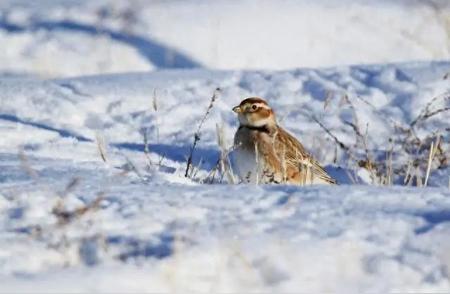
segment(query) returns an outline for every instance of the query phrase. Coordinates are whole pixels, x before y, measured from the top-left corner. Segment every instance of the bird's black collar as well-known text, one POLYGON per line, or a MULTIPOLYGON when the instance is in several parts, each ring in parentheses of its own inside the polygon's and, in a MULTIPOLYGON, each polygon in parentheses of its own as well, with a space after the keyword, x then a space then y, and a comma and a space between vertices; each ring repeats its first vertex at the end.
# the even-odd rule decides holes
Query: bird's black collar
POLYGON ((270 131, 267 125, 264 125, 259 127, 244 125, 240 125, 239 128, 240 131, 242 128, 246 128, 250 130, 253 130, 265 133, 270 133, 270 131))

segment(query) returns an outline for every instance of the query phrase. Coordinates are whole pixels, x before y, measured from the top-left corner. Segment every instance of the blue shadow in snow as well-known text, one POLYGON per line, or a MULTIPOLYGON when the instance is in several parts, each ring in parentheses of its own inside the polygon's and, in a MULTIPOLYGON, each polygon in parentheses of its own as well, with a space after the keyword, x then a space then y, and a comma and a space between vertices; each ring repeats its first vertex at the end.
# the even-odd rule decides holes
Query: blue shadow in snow
POLYGON ((349 175, 353 173, 353 172, 349 170, 339 167, 328 165, 330 166, 325 166, 324 168, 329 175, 337 181, 337 184, 342 185, 349 185, 354 184, 354 180, 358 181, 358 177, 356 175, 352 175, 357 179, 352 180, 349 175))
MULTIPOLYGON (((191 146, 184 145, 180 146, 165 144, 149 144, 149 151, 171 160, 181 162, 186 162, 189 154, 191 146)), ((216 164, 219 157, 219 151, 212 149, 208 149, 196 147, 193 156, 193 165, 195 166, 199 164, 200 160, 203 162, 201 168, 205 169, 209 169, 213 168, 216 164)), ((127 149, 133 151, 144 152, 144 144, 126 143, 116 143, 111 145, 117 148, 127 149)))
POLYGON ((89 139, 80 135, 78 135, 69 131, 52 127, 45 125, 45 124, 27 121, 21 119, 16 116, 8 114, 0 114, 0 119, 12 122, 19 123, 46 130, 51 131, 58 133, 61 137, 70 138, 74 138, 82 142, 91 142, 93 141, 89 139))
MULTIPOLYGON (((28 121, 22 119, 14 115, 8 114, 0 114, 0 120, 4 120, 16 123, 18 123, 58 133, 61 137, 68 138, 74 138, 81 142, 93 142, 93 140, 77 134, 70 131, 53 127, 40 123, 28 121)), ((181 162, 185 162, 190 151, 190 146, 184 145, 185 146, 180 146, 165 144, 149 144, 150 151, 170 160, 181 162)), ((219 153, 218 150, 201 148, 197 147, 194 152, 193 157, 193 162, 194 166, 198 165, 202 160, 202 168, 210 169, 214 167, 219 157, 219 153)), ((133 151, 144 152, 144 144, 128 143, 116 143, 110 145, 120 149, 125 149, 133 151)))
POLYGON ((422 213, 417 213, 416 215, 423 218, 423 219, 428 223, 423 226, 415 230, 416 235, 417 234, 422 234, 426 233, 431 230, 437 225, 441 223, 448 222, 450 222, 450 210, 439 210, 435 211, 429 211, 422 213))
POLYGON ((49 31, 70 31, 83 33, 96 36, 107 36, 112 39, 137 49, 140 53, 143 56, 158 68, 200 68, 202 65, 186 55, 176 50, 154 40, 136 35, 122 32, 117 32, 107 28, 100 28, 90 25, 67 20, 59 21, 37 21, 32 23, 27 26, 20 26, 15 24, 7 23, 4 19, 0 19, 0 28, 13 33, 42 30, 49 31))
POLYGON ((173 244, 175 239, 173 235, 167 232, 163 232, 157 236, 159 242, 152 242, 148 240, 143 240, 132 237, 122 236, 111 236, 106 239, 107 244, 110 245, 125 247, 125 251, 124 249, 123 252, 119 253, 118 258, 122 261, 126 261, 131 259, 135 259, 141 257, 147 258, 154 257, 152 258, 162 259, 171 256, 173 252, 173 244))

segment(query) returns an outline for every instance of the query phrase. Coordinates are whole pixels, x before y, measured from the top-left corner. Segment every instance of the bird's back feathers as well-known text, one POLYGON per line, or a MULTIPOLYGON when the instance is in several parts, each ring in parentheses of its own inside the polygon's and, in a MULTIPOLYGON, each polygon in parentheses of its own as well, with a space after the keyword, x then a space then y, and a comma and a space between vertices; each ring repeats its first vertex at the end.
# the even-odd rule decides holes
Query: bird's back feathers
POLYGON ((239 173, 247 177, 252 172, 262 173, 259 177, 264 182, 284 182, 302 185, 309 184, 336 184, 335 180, 331 178, 315 159, 310 155, 299 141, 282 128, 277 125, 271 128, 256 128, 241 126, 236 133, 235 140, 238 156, 241 160, 238 163, 238 168, 242 170, 239 166, 243 167, 242 156, 244 153, 248 161, 254 161, 263 166, 259 171, 256 167, 251 171, 244 170, 239 173), (252 156, 261 158, 256 160, 251 158, 252 156))

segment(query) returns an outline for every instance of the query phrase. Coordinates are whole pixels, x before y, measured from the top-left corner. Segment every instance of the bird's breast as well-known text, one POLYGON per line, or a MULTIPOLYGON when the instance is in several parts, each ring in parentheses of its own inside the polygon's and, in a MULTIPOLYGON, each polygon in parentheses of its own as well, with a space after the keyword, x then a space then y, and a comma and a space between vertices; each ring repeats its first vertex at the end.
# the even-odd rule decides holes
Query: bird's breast
POLYGON ((260 172, 260 169, 264 166, 263 159, 257 150, 257 146, 259 138, 257 131, 250 130, 243 128, 237 131, 234 142, 235 144, 235 149, 231 154, 233 165, 233 169, 238 175, 241 180, 248 183, 255 183, 257 180, 257 176, 260 172))

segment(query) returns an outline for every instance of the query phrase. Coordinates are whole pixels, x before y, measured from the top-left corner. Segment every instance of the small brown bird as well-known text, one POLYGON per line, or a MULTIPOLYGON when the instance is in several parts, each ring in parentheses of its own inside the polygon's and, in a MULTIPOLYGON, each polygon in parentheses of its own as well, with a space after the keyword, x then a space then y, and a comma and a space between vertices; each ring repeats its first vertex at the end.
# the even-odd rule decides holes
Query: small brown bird
POLYGON ((244 100, 232 110, 237 113, 240 125, 235 135, 234 141, 235 147, 234 158, 236 169, 241 181, 252 183, 285 183, 301 185, 320 184, 336 184, 336 181, 326 173, 326 172, 312 156, 308 154, 302 144, 277 124, 274 112, 264 99, 252 97, 244 100))

